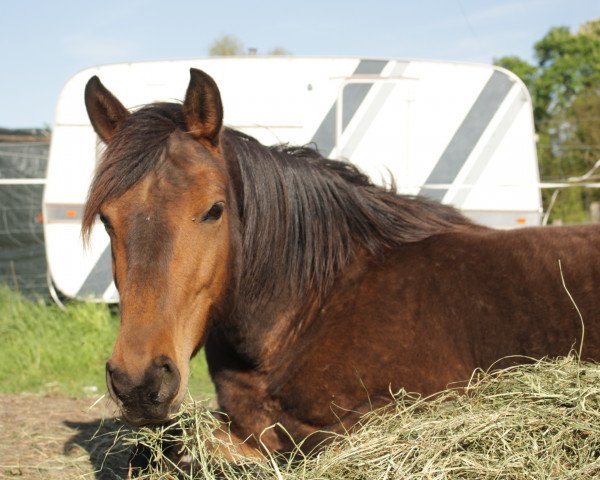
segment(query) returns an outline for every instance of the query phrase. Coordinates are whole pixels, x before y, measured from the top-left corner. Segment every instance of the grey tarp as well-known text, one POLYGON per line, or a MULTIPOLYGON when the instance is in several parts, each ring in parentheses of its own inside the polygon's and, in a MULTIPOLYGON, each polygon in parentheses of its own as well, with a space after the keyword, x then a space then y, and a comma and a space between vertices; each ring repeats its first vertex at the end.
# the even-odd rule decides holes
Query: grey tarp
MULTIPOLYGON (((6 284, 27 294, 45 294, 47 290, 46 273, 47 269, 44 245, 43 228, 41 222, 42 199, 44 184, 33 185, 13 184, 7 185, 0 183, 0 283, 6 284)), ((0 179, 20 179, 45 178, 49 144, 45 142, 1 142, 0 147, 0 179)))

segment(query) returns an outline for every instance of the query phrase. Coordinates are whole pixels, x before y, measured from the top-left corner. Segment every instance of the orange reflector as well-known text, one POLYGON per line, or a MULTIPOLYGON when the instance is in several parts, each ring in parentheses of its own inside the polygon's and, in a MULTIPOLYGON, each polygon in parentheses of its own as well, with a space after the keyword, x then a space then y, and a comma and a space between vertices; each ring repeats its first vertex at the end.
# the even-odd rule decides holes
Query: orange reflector
POLYGON ((522 217, 520 217, 516 219, 516 222, 520 224, 524 224, 526 223, 526 219, 522 217))
POLYGON ((66 216, 69 218, 75 218, 77 216, 77 212, 73 210, 70 210, 66 211, 66 216))
POLYGON ((38 224, 43 224, 43 216, 42 212, 38 212, 36 216, 36 220, 38 224))

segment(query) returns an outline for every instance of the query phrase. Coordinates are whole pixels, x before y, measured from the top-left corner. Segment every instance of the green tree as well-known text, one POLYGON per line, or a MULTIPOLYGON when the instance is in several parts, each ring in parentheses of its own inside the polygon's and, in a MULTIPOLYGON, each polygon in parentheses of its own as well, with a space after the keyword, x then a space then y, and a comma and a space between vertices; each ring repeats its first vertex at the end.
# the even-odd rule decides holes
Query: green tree
MULTIPOLYGON (((600 118, 600 18, 582 25, 574 34, 566 27, 554 27, 534 45, 536 65, 532 65, 518 57, 508 56, 496 59, 495 63, 512 71, 524 81, 532 95, 536 128, 538 135, 538 157, 540 164, 540 173, 543 179, 563 179, 582 175, 592 168, 600 156, 599 122, 600 118)), ((569 222, 584 221, 590 201, 600 201, 599 190, 579 189, 565 189, 561 194, 554 210, 554 217, 569 222)), ((552 192, 544 191, 543 197, 547 207, 552 192)))
POLYGON ((268 55, 281 56, 290 55, 291 53, 286 49, 282 47, 275 47, 268 52, 268 55))
POLYGON ((506 56, 494 60, 494 64, 511 71, 520 77, 530 91, 532 91, 535 86, 535 82, 537 77, 537 68, 524 60, 516 56, 506 56))
POLYGON ((232 35, 223 35, 223 36, 213 41, 209 49, 209 56, 228 56, 243 55, 245 52, 244 46, 238 38, 232 35))
MULTIPOLYGON (((243 44, 236 36, 227 34, 215 39, 209 48, 209 56, 235 56, 252 54, 256 55, 256 49, 250 49, 246 50, 243 44)), ((291 53, 283 47, 277 46, 269 51, 267 55, 290 55, 291 53)))
POLYGON ((578 94, 587 89, 600 87, 600 35, 592 28, 585 25, 577 33, 573 34, 565 27, 552 28, 547 35, 534 46, 535 54, 539 67, 539 73, 535 88, 538 121, 543 121, 547 118, 559 112, 563 112, 570 107, 578 94))

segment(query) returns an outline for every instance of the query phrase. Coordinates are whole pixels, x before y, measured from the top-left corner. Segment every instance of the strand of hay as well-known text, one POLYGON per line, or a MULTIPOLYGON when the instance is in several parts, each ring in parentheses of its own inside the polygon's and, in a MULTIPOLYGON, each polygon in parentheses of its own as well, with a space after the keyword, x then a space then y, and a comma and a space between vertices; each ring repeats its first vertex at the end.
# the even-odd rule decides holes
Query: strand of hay
POLYGON ((184 406, 174 425, 160 429, 142 429, 126 438, 127 443, 144 445, 150 449, 155 463, 138 478, 148 479, 172 478, 174 472, 179 478, 260 479, 327 479, 331 480, 388 479, 591 479, 600 477, 600 365, 578 361, 575 355, 554 360, 543 360, 489 373, 477 372, 463 392, 448 390, 431 399, 420 399, 400 391, 392 407, 366 414, 355 433, 336 437, 335 441, 315 456, 293 460, 271 457, 263 461, 237 457, 233 464, 216 455, 214 446, 222 443, 211 434, 218 425, 205 405, 194 403, 184 406), (165 457, 164 446, 174 442, 181 443, 178 447, 191 462, 191 471, 182 472, 165 457))

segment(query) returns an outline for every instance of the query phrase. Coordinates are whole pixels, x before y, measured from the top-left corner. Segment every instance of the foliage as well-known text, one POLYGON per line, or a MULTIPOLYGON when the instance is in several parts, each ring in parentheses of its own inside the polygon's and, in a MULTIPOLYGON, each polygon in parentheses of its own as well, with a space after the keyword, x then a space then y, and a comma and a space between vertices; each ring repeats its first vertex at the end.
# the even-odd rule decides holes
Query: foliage
POLYGON ((543 39, 536 43, 534 47, 540 71, 535 87, 536 109, 536 117, 538 122, 542 122, 553 115, 566 110, 571 106, 575 98, 580 92, 593 88, 600 88, 600 36, 581 33, 572 34, 566 27, 558 27, 552 29, 543 39))
POLYGON ((494 63, 499 66, 511 71, 517 75, 525 84, 531 92, 535 86, 535 82, 537 77, 537 71, 536 67, 516 56, 506 56, 494 60, 494 63))
POLYGON ((209 49, 209 55, 214 56, 228 56, 243 55, 245 52, 244 47, 240 40, 236 37, 232 35, 223 35, 223 36, 213 41, 209 49))
MULTIPOLYGON (((591 169, 600 158, 600 79, 600 18, 586 23, 574 34, 565 27, 553 27, 534 47, 536 66, 517 57, 509 56, 494 60, 496 64, 511 70, 521 78, 531 92, 534 106, 534 118, 539 138, 538 155, 542 180, 562 180, 583 175, 591 169)), ((561 192, 553 218, 559 218, 567 222, 580 222, 587 219, 587 211, 592 201, 600 201, 600 192, 580 189, 561 192)), ((549 202, 552 192, 544 192, 545 207, 549 202)))
POLYGON ((294 457, 274 456, 262 460, 236 455, 234 445, 226 440, 215 438, 217 423, 206 407, 200 404, 187 405, 171 425, 158 430, 145 428, 127 435, 126 443, 146 446, 155 461, 140 478, 152 479, 167 478, 178 468, 164 454, 165 445, 177 446, 177 451, 191 463, 191 470, 178 472, 177 478, 262 479, 324 479, 335 480, 392 479, 515 479, 536 478, 585 480, 600 476, 600 391, 598 387, 600 364, 580 362, 575 356, 552 360, 545 360, 490 373, 477 371, 465 392, 448 390, 426 400, 400 391, 389 408, 367 413, 356 432, 336 436, 334 443, 323 448, 318 454, 306 457, 300 453, 294 457), (232 453, 234 463, 216 452, 216 447, 232 453))
MULTIPOLYGON (((256 55, 257 50, 253 48, 246 50, 242 42, 237 37, 227 34, 229 35, 224 35, 214 40, 209 49, 209 56, 236 56, 250 54, 256 55)), ((279 56, 292 54, 287 49, 277 46, 268 51, 267 55, 279 56)))
POLYGON ((268 52, 268 55, 279 56, 283 56, 292 54, 288 50, 282 47, 275 47, 268 52))
MULTIPOLYGON (((118 329, 119 318, 107 305, 79 302, 70 302, 64 311, 54 304, 47 304, 41 299, 36 301, 27 299, 17 292, 0 285, 0 336, 2 343, 0 350, 0 393, 30 392, 35 393, 60 393, 80 396, 105 391, 105 363, 110 355, 118 329)), ((208 375, 204 355, 198 355, 198 359, 193 361, 190 385, 191 394, 204 398, 214 396, 214 389, 208 375)))
MULTIPOLYGON (((588 89, 581 92, 574 100, 568 112, 570 114, 566 121, 571 125, 576 125, 577 128, 573 130, 573 134, 569 141, 575 144, 587 144, 600 146, 600 89, 588 89)), ((598 158, 598 154, 592 157, 588 157, 587 161, 598 158)), ((600 70, 600 63, 598 66, 600 70)))

